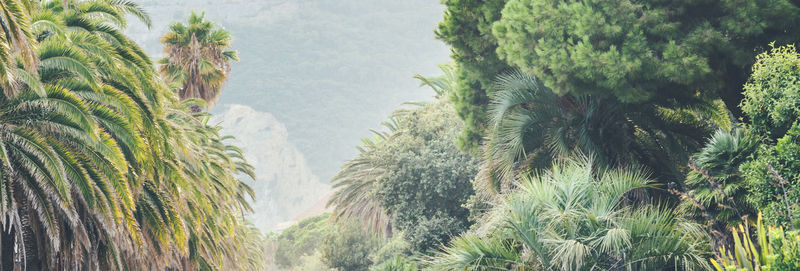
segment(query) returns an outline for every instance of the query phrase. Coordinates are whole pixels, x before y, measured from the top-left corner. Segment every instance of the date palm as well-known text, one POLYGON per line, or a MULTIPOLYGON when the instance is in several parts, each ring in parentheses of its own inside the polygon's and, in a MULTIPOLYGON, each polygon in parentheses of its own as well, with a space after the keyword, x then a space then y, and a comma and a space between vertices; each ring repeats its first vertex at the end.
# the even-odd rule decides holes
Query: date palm
POLYGON ((150 21, 136 4, 130 1, 91 0, 26 2, 32 46, 37 60, 32 73, 17 84, 14 93, 5 91, 0 101, 0 160, 3 165, 0 169, 3 234, 0 238, 2 270, 11 270, 15 262, 32 269, 65 270, 82 269, 101 270, 122 269, 145 270, 168 268, 215 270, 236 269, 259 263, 252 260, 254 245, 248 242, 260 237, 241 217, 242 212, 249 210, 246 199, 252 196, 252 190, 235 176, 241 173, 252 176, 252 168, 244 161, 242 152, 218 134, 219 128, 204 123, 205 116, 189 114, 187 103, 180 103, 174 93, 158 78, 150 60, 140 47, 123 34, 127 13, 150 21))
MULTIPOLYGON (((181 99, 201 99, 210 104, 216 100, 230 71, 230 61, 238 61, 237 52, 229 49, 232 38, 229 32, 216 26, 213 22, 205 20, 205 14, 192 12, 188 20, 188 24, 178 23, 171 24, 169 31, 161 39, 166 57, 159 61, 159 70, 162 76, 171 85, 178 90, 178 94, 181 99)), ((192 109, 198 111, 199 107, 192 109)))

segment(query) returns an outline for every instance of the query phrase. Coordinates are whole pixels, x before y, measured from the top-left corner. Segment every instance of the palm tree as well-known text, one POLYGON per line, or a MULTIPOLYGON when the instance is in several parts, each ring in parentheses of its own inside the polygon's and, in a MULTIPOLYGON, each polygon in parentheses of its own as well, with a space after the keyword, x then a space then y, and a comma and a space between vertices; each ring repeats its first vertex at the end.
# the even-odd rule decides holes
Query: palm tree
POLYGON ((709 231, 715 236, 714 240, 726 240, 729 234, 728 229, 734 227, 749 218, 755 218, 756 209, 745 200, 747 192, 746 183, 739 171, 739 167, 748 160, 750 155, 754 153, 758 145, 758 140, 752 136, 746 134, 740 127, 729 131, 720 129, 712 136, 701 150, 693 156, 690 165, 691 170, 685 181, 687 192, 682 194, 682 202, 681 207, 707 226, 709 231))
POLYGON ((699 225, 687 221, 669 210, 651 205, 643 205, 639 199, 643 190, 651 186, 651 181, 639 170, 598 170, 587 160, 568 160, 554 163, 552 169, 539 174, 523 176, 517 184, 518 190, 505 195, 502 202, 490 212, 491 219, 481 231, 466 234, 454 240, 442 251, 427 260, 431 268, 438 270, 683 270, 710 269, 707 259, 711 256, 708 238, 699 225))
POLYGON ((600 165, 607 166, 641 164, 653 171, 658 179, 673 180, 682 176, 679 165, 684 165, 688 158, 686 154, 695 150, 713 125, 698 112, 707 113, 718 109, 711 103, 702 103, 698 107, 686 108, 679 106, 668 108, 647 104, 624 104, 611 99, 589 96, 558 96, 536 79, 520 72, 498 76, 496 93, 489 106, 490 123, 485 150, 485 169, 482 174, 490 181, 495 189, 512 184, 518 172, 548 168, 554 159, 576 153, 592 153, 600 165))
MULTIPOLYGON (((159 70, 163 78, 177 90, 181 99, 201 99, 210 104, 215 101, 230 71, 230 61, 238 61, 237 52, 229 49, 232 38, 228 31, 216 27, 214 23, 204 19, 205 12, 198 14, 193 11, 188 20, 188 26, 179 22, 171 25, 170 30, 162 37, 161 41, 164 45, 164 51, 167 56, 159 61, 159 70)), ((197 111, 201 108, 197 107, 192 110, 197 111)))
POLYGON ((3 101, 8 136, 4 142, 6 149, 4 184, 9 197, 5 207, 12 208, 11 223, 4 223, 11 232, 24 233, 3 245, 15 245, 26 248, 16 254, 22 263, 35 269, 50 269, 67 265, 75 259, 88 258, 87 262, 100 263, 111 259, 94 253, 104 246, 104 242, 115 243, 110 249, 113 254, 115 248, 133 244, 124 237, 134 232, 132 191, 124 176, 128 165, 117 139, 124 133, 133 134, 124 118, 103 103, 93 102, 81 94, 92 93, 94 97, 103 97, 94 91, 103 85, 91 58, 74 44, 81 40, 76 36, 71 37, 75 43, 66 42, 64 34, 65 27, 46 19, 54 18, 42 15, 45 10, 36 9, 32 12, 34 20, 32 30, 37 38, 36 54, 38 61, 35 79, 18 85, 20 92, 16 95, 7 94, 3 101), (31 141, 27 143, 13 139, 13 134, 24 135, 31 141), (35 147, 35 151, 20 149, 35 147))
MULTIPOLYGON (((251 267, 259 264, 253 240, 258 240, 258 233, 241 218, 242 212, 250 210, 247 200, 254 192, 234 175, 252 175, 252 167, 245 162, 241 151, 219 135, 219 127, 207 125, 207 115, 189 113, 191 101, 180 103, 175 95, 157 76, 147 55, 123 33, 126 13, 150 21, 135 3, 128 1, 89 0, 57 2, 4 1, 2 7, 12 11, 10 3, 22 3, 25 8, 15 19, 22 29, 28 29, 35 58, 32 72, 16 67, 14 91, 5 88, 0 103, 0 208, 3 233, 0 237, 0 269, 11 270, 16 263, 35 270, 120 269, 147 270, 167 268, 218 270, 251 267)), ((21 49, 15 49, 13 63, 19 62, 21 49)), ((14 34, 7 28, 3 28, 7 38, 14 34)))
POLYGON ((445 99, 449 99, 451 94, 457 87, 456 68, 454 63, 438 65, 443 74, 436 77, 427 77, 415 73, 414 78, 420 81, 420 87, 426 86, 431 88, 435 93, 435 98, 440 100, 445 99))
MULTIPOLYGON (((335 190, 327 205, 335 207, 333 216, 334 220, 356 218, 375 233, 389 235, 391 234, 391 218, 380 204, 376 196, 379 180, 385 171, 378 163, 375 153, 380 151, 380 145, 392 135, 388 133, 374 132, 375 136, 371 138, 362 138, 362 146, 358 147, 359 155, 355 158, 345 163, 340 171, 331 181, 335 190)), ((396 126, 384 124, 392 131, 396 126)))

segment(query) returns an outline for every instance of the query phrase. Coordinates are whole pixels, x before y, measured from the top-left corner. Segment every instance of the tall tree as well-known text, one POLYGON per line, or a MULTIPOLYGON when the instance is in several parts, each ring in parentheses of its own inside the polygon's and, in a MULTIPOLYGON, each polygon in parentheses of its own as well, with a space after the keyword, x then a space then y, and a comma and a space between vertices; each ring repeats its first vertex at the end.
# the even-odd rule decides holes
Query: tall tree
MULTIPOLYGON (((210 104, 215 101, 230 71, 230 61, 238 61, 237 51, 229 50, 232 39, 231 33, 216 26, 213 22, 205 20, 205 12, 198 14, 192 11, 187 25, 177 22, 171 25, 168 32, 161 38, 166 58, 159 60, 159 71, 171 86, 178 89, 178 94, 181 99, 201 99, 210 104)), ((192 109, 197 111, 200 107, 192 109)))
POLYGON ((721 99, 736 118, 743 116, 738 106, 743 98, 741 90, 748 77, 755 55, 768 49, 767 43, 788 44, 797 42, 800 35, 800 2, 789 0, 763 0, 742 2, 733 0, 673 1, 642 1, 638 0, 610 1, 510 0, 503 9, 501 19, 493 25, 493 33, 498 43, 497 52, 503 60, 542 80, 545 85, 560 94, 607 96, 628 103, 653 103, 669 106, 676 103, 690 104, 700 99, 721 99))
MULTIPOLYGON (((225 142, 228 138, 219 135, 219 127, 207 125, 207 114, 190 114, 189 108, 197 104, 192 101, 178 103, 178 98, 158 77, 148 56, 123 33, 127 15, 138 16, 148 24, 149 18, 134 2, 125 1, 90 0, 86 1, 17 1, 25 7, 24 25, 29 25, 31 47, 35 57, 33 71, 18 79, 13 92, 4 87, 0 103, 0 163, 0 195, 3 233, 0 237, 2 269, 23 268, 51 270, 80 269, 102 270, 121 269, 144 270, 175 268, 187 270, 221 270, 257 267, 259 233, 240 216, 249 209, 246 198, 252 197, 252 190, 234 175, 252 175, 252 167, 245 162, 241 150, 225 142)), ((17 49, 15 63, 22 62, 17 49)), ((23 63, 17 70, 27 72, 23 63)), ((3 34, 11 35, 6 27, 3 34)))
POLYGON ((492 94, 492 84, 496 76, 510 69, 509 65, 500 59, 495 52, 497 48, 497 42, 491 32, 492 23, 500 19, 500 13, 507 0, 492 0, 488 1, 472 0, 448 0, 443 2, 446 7, 443 20, 439 24, 436 34, 438 38, 451 46, 451 56, 455 63, 456 71, 456 86, 450 95, 459 117, 466 122, 457 142, 460 148, 476 153, 483 138, 486 125, 486 107, 492 94))

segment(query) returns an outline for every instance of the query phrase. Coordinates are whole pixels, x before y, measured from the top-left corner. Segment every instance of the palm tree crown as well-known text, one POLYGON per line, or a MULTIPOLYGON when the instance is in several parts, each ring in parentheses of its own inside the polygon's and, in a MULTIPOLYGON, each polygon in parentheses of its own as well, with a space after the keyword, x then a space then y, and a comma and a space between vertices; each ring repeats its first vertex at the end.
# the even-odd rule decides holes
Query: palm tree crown
POLYGON ((213 23, 204 19, 204 13, 198 14, 193 11, 188 20, 188 25, 179 22, 171 25, 168 32, 160 39, 164 46, 164 51, 167 56, 159 61, 160 66, 159 70, 162 75, 174 88, 178 89, 180 99, 201 99, 210 104, 215 101, 230 71, 230 61, 238 61, 237 52, 229 49, 232 38, 229 32, 219 28, 213 23))

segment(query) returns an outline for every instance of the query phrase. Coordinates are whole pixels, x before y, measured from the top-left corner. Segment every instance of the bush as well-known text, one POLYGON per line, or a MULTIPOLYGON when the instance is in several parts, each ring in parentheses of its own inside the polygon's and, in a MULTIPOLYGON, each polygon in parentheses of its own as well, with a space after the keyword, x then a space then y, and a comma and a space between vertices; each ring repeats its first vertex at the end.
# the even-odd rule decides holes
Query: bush
POLYGON ((758 153, 757 158, 743 165, 741 170, 748 183, 748 201, 762 211, 766 219, 779 225, 790 226, 797 226, 797 221, 793 220, 800 212, 800 206, 796 206, 800 199, 800 191, 793 189, 799 184, 800 172, 800 124, 795 124, 775 145, 763 144, 758 153))
POLYGON ((309 218, 303 220, 283 231, 277 238, 275 242, 276 246, 275 255, 275 263, 284 268, 290 268, 300 265, 302 256, 312 255, 315 251, 326 235, 329 229, 329 213, 309 218))
POLYGON ((766 135, 773 139, 781 138, 800 116, 800 56, 793 45, 776 48, 773 48, 770 52, 759 55, 753 67, 752 77, 744 87, 744 99, 741 104, 742 110, 751 121, 754 133, 766 135))
POLYGON ((342 271, 360 271, 367 270, 372 263, 369 255, 378 249, 379 243, 379 239, 366 230, 361 223, 355 220, 341 220, 328 232, 320 248, 323 262, 330 267, 342 271))

